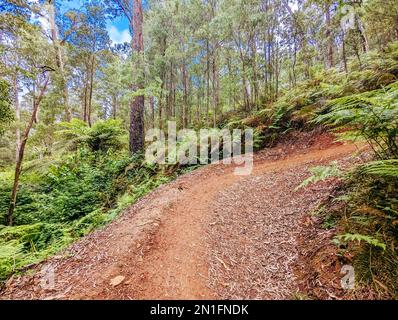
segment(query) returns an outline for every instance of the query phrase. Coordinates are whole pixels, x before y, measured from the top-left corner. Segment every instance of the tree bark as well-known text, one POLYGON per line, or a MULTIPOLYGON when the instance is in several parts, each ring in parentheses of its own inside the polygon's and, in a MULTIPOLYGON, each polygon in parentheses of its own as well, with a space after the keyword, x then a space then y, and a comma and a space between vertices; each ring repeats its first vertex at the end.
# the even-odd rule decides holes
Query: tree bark
POLYGON ((151 122, 152 128, 155 128, 155 101, 154 96, 151 96, 149 100, 150 104, 151 118, 151 122))
POLYGON ((117 108, 118 110, 117 101, 117 96, 115 95, 113 95, 112 100, 112 117, 115 121, 117 117, 117 108))
POLYGON ((58 32, 56 24, 55 0, 48 0, 49 8, 49 20, 51 32, 51 37, 53 45, 55 50, 56 56, 56 63, 60 74, 61 80, 62 92, 65 111, 65 115, 66 121, 70 122, 72 117, 72 113, 70 109, 69 102, 69 92, 67 84, 66 75, 65 77, 64 59, 61 45, 58 36, 58 32))
POLYGON ((217 54, 216 47, 214 51, 213 64, 213 86, 214 104, 213 125, 214 128, 218 127, 217 126, 217 119, 219 111, 220 94, 219 92, 220 88, 219 81, 219 74, 217 60, 217 54))
POLYGON ((346 40, 346 36, 344 31, 343 29, 342 36, 342 50, 344 69, 346 74, 348 74, 347 55, 346 52, 346 46, 345 42, 346 40))
POLYGON ((87 114, 87 122, 90 128, 92 125, 91 117, 92 111, 92 103, 93 91, 94 79, 95 59, 95 55, 96 54, 92 53, 91 60, 90 68, 89 85, 88 107, 87 114))
POLYGON ((186 68, 186 63, 187 62, 183 61, 182 66, 183 90, 183 105, 182 120, 183 128, 187 128, 188 124, 188 118, 187 114, 188 110, 188 74, 186 68))
POLYGON ((206 54, 207 60, 206 79, 206 89, 207 87, 206 94, 206 125, 209 126, 209 118, 210 98, 210 57, 209 40, 206 40, 206 54))
POLYGON ((360 17, 358 15, 356 18, 357 22, 358 32, 359 32, 362 45, 362 48, 365 53, 367 53, 369 50, 369 46, 367 36, 366 36, 364 28, 360 17))
POLYGON ((327 64, 328 68, 332 68, 334 65, 334 56, 333 58, 334 53, 333 48, 334 42, 332 29, 331 20, 330 8, 330 4, 328 1, 325 5, 326 26, 327 49, 327 64))
POLYGON ((20 124, 20 110, 19 93, 18 80, 18 76, 19 75, 15 74, 14 81, 14 95, 15 111, 16 129, 15 134, 16 132, 16 159, 15 157, 17 163, 18 159, 18 158, 21 141, 20 124))
MULTIPOLYGON (((144 150, 144 96, 142 95, 133 98, 130 107, 130 145, 130 150, 133 154, 141 152, 144 150)), ((133 52, 137 53, 137 64, 141 62, 144 49, 143 36, 143 13, 142 0, 133 0, 133 12, 132 27, 134 33, 132 43, 133 52)), ((132 85, 132 90, 136 91, 143 88, 142 79, 132 85)), ((143 66, 137 65, 138 69, 143 66)))

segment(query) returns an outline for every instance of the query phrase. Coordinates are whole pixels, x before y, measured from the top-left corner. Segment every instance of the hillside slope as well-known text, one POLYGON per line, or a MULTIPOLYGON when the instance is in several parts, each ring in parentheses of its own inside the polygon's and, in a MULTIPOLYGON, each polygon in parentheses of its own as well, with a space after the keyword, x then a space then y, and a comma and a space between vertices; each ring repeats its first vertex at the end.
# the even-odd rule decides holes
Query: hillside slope
POLYGON ((337 182, 332 181, 321 186, 293 191, 309 174, 307 168, 337 160, 349 165, 356 161, 352 155, 358 148, 353 145, 335 144, 330 136, 323 134, 303 134, 293 143, 284 143, 256 154, 253 175, 246 177, 234 176, 232 166, 211 165, 184 176, 169 184, 161 187, 135 204, 118 219, 103 229, 92 233, 62 253, 33 268, 33 272, 29 272, 22 276, 13 276, 8 282, 0 297, 4 299, 207 299, 219 298, 240 299, 290 299, 301 290, 301 279, 305 278, 307 270, 299 270, 300 256, 299 237, 310 225, 302 222, 311 217, 307 214, 327 197, 337 182), (42 270, 54 270, 54 287, 42 286, 42 270))

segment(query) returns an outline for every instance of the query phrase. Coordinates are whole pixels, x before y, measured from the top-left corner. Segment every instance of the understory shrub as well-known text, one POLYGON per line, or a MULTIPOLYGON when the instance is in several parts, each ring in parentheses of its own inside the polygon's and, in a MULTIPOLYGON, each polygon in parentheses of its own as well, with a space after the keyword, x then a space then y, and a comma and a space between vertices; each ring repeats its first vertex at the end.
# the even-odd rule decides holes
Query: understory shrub
POLYGON ((4 226, 11 193, 13 175, 11 171, 0 174, 0 281, 4 281, 12 273, 21 270, 27 265, 38 262, 50 255, 54 254, 75 240, 104 225, 116 217, 120 212, 146 194, 162 184, 168 182, 184 168, 168 168, 147 164, 141 155, 131 157, 123 147, 124 132, 118 122, 110 121, 100 122, 90 129, 78 121, 72 121, 68 132, 60 132, 61 140, 65 138, 63 134, 72 139, 74 148, 69 143, 65 144, 68 150, 74 151, 61 152, 59 158, 43 159, 39 162, 28 162, 22 174, 14 217, 14 227, 4 226))

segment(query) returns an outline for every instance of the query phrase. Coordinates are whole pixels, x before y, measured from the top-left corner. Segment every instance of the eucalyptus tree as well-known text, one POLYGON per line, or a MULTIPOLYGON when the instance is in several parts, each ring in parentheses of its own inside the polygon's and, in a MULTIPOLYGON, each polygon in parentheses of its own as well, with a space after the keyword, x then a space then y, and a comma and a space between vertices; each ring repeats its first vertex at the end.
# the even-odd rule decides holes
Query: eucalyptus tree
POLYGON ((116 9, 119 9, 128 20, 130 25, 130 30, 132 34, 132 47, 135 64, 135 70, 131 70, 134 74, 134 80, 131 86, 131 91, 138 93, 133 96, 130 106, 130 127, 129 134, 130 138, 129 145, 131 153, 141 153, 144 149, 144 105, 145 101, 144 96, 141 92, 144 86, 143 58, 144 50, 143 27, 144 16, 142 0, 114 0, 112 1, 107 1, 116 5, 116 9))
POLYGON ((71 45, 71 63, 75 69, 74 73, 79 76, 77 81, 82 85, 75 88, 79 91, 83 88, 82 94, 80 96, 82 104, 81 117, 90 127, 92 125, 93 107, 93 100, 95 84, 95 77, 102 59, 110 49, 110 39, 106 27, 106 15, 105 8, 97 1, 86 3, 83 8, 72 15, 70 12, 67 19, 79 19, 79 26, 70 36, 68 41, 71 45))
MULTIPOLYGON (((49 43, 41 32, 39 27, 25 21, 21 22, 21 16, 8 15, 7 17, 1 16, 1 19, 7 18, 8 31, 1 40, 1 44, 2 50, 6 50, 10 54, 19 58, 17 71, 23 77, 23 81, 27 96, 31 103, 31 111, 20 138, 19 145, 17 145, 17 154, 14 180, 9 208, 7 216, 7 225, 13 225, 13 214, 15 208, 20 178, 26 145, 30 136, 32 127, 39 121, 39 109, 44 98, 48 87, 50 79, 49 72, 54 70, 54 60, 48 55, 49 49, 49 43), (10 37, 17 41, 17 45, 10 41, 10 37), (18 28, 13 28, 13 26, 18 25, 18 28), (9 22, 14 20, 15 24, 9 22)), ((8 71, 15 72, 16 67, 8 71)), ((14 92, 17 97, 19 92, 14 92)))

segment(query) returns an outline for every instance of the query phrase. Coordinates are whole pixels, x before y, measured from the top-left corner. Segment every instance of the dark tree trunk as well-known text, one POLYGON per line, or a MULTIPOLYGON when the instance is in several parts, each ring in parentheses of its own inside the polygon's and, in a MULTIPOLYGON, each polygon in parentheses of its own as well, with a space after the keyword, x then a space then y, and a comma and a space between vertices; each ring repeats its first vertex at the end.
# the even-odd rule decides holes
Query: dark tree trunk
POLYGON ((206 52, 207 60, 206 79, 206 89, 207 87, 206 94, 206 125, 209 126, 209 118, 210 98, 210 55, 209 42, 207 39, 206 44, 206 52))
POLYGON ((117 108, 118 110, 117 101, 117 96, 115 95, 113 95, 112 100, 112 118, 116 120, 117 116, 117 108))
MULTIPOLYGON (((131 117, 130 121, 130 150, 132 154, 144 151, 144 96, 141 95, 134 98, 130 106, 131 117)), ((139 63, 143 54, 144 49, 143 36, 143 15, 142 0, 133 0, 133 17, 132 22, 134 35, 133 33, 132 47, 138 58, 136 63, 139 63)), ((136 83, 132 85, 132 90, 136 91, 143 88, 142 79, 136 83)), ((138 66, 138 70, 143 66, 138 66)))
POLYGON ((188 126, 188 80, 188 76, 185 60, 182 65, 182 69, 183 87, 183 103, 182 122, 183 128, 187 128, 188 126))
POLYGON ((342 48, 343 62, 346 75, 348 72, 347 58, 346 49, 346 43, 345 45, 346 38, 345 33, 343 30, 342 41, 342 48))

